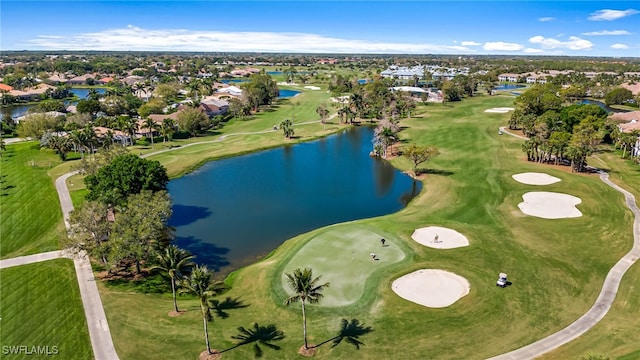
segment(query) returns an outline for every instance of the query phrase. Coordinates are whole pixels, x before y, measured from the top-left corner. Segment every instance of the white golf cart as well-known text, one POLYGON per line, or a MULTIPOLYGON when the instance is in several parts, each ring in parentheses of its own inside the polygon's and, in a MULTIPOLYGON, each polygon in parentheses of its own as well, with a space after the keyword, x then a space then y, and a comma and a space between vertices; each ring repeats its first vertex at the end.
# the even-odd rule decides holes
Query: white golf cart
POLYGON ((507 274, 503 273, 501 273, 500 272, 499 277, 496 283, 496 286, 499 286, 503 288, 506 287, 507 283, 507 274))

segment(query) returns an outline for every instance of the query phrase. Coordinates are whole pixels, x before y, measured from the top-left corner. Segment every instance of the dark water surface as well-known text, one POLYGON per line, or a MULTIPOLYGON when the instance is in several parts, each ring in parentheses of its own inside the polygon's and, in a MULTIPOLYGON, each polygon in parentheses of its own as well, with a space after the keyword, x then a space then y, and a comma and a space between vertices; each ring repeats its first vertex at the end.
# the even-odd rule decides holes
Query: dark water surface
POLYGON ((247 155, 210 162, 194 172, 170 182, 168 187, 174 204, 170 225, 176 227, 177 244, 197 255, 197 262, 206 264, 217 271, 226 273, 260 259, 291 237, 326 225, 392 213, 404 208, 421 190, 421 184, 394 168, 385 161, 368 155, 372 148, 373 128, 359 127, 316 141, 278 148, 247 155))

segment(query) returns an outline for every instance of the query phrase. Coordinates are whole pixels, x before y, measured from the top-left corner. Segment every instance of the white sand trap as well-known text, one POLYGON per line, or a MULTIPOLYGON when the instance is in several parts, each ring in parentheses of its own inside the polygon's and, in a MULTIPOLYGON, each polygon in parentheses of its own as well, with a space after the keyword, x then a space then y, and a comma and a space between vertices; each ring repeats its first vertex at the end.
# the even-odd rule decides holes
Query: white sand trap
POLYGON ((315 86, 304 86, 305 89, 314 90, 319 90, 322 88, 315 86))
POLYGON ((582 202, 580 198, 568 194, 549 192, 529 192, 522 195, 524 201, 517 205, 523 213, 529 215, 547 219, 574 218, 583 216, 582 214, 575 206, 582 202))
POLYGON ((510 111, 516 110, 514 108, 506 107, 501 107, 499 108, 493 108, 485 110, 485 113, 507 113, 510 111))
POLYGON ((469 241, 465 236, 455 230, 441 227, 432 226, 417 229, 414 231, 411 237, 419 243, 428 247, 440 249, 448 249, 469 246, 469 241))
POLYGON ((453 304, 458 300, 469 293, 470 285, 466 279, 456 274, 447 271, 435 269, 421 269, 403 276, 392 282, 392 290, 401 297, 412 302, 425 306, 433 308, 440 308, 447 307, 453 304))
POLYGON ((558 178, 544 173, 529 172, 523 173, 511 175, 513 179, 521 183, 531 185, 548 185, 562 181, 558 178))

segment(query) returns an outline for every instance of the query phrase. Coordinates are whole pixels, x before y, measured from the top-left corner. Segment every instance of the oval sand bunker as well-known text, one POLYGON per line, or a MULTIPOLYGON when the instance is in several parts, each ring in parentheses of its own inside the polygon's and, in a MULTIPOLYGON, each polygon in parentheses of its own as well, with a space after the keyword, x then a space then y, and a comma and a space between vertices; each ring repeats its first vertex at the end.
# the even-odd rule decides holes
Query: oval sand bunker
POLYGON ((529 192, 522 195, 523 201, 517 205, 523 213, 529 215, 547 219, 575 218, 583 215, 575 206, 582 202, 580 198, 568 194, 549 192, 529 192))
POLYGON ((511 177, 518 182, 529 185, 548 185, 562 181, 558 178, 544 173, 530 172, 526 173, 515 174, 511 177))
POLYGON ((423 245, 428 247, 440 249, 448 249, 469 246, 469 241, 465 236, 455 230, 441 227, 431 226, 432 227, 427 227, 416 229, 411 236, 414 240, 423 245))
POLYGON ((447 271, 436 269, 421 269, 403 276, 395 280, 392 284, 392 290, 399 296, 405 299, 423 306, 434 308, 440 308, 447 307, 453 304, 458 300, 469 293, 470 285, 466 279, 456 274, 447 271))

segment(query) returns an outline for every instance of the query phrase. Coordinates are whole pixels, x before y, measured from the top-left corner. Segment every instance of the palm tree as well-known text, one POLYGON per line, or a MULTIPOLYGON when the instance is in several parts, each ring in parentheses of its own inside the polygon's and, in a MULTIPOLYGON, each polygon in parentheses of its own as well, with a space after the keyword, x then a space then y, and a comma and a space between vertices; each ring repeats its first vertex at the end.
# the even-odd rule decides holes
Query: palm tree
POLYGON ((321 276, 313 278, 312 269, 306 268, 302 270, 298 268, 294 270, 293 274, 286 273, 285 275, 290 286, 295 294, 284 301, 286 305, 299 301, 301 303, 303 322, 304 350, 309 349, 307 338, 307 329, 306 322, 305 303, 317 304, 323 296, 322 292, 325 288, 329 287, 329 283, 318 284, 321 276))
POLYGON ((172 136, 175 131, 175 122, 170 118, 165 118, 162 123, 160 127, 160 132, 163 138, 163 144, 167 139, 172 137, 172 136))
POLYGON ((209 301, 210 297, 219 294, 225 287, 219 282, 213 280, 213 271, 211 271, 205 266, 196 265, 191 272, 190 276, 186 278, 182 284, 184 291, 197 296, 200 300, 200 305, 203 322, 207 351, 209 354, 213 354, 210 347, 207 323, 212 320, 209 301))
POLYGON ((181 249, 174 245, 171 245, 166 248, 164 252, 157 255, 158 265, 152 267, 151 270, 159 270, 167 273, 170 278, 171 283, 174 308, 175 312, 179 312, 176 299, 176 280, 181 279, 184 273, 194 265, 194 263, 190 261, 195 257, 188 252, 188 251, 181 249))
POLYGON ((148 130, 147 134, 149 135, 147 136, 151 139, 152 147, 153 149, 154 147, 154 140, 153 131, 157 129, 158 129, 158 124, 156 124, 154 120, 150 118, 146 118, 144 121, 144 125, 148 130))

